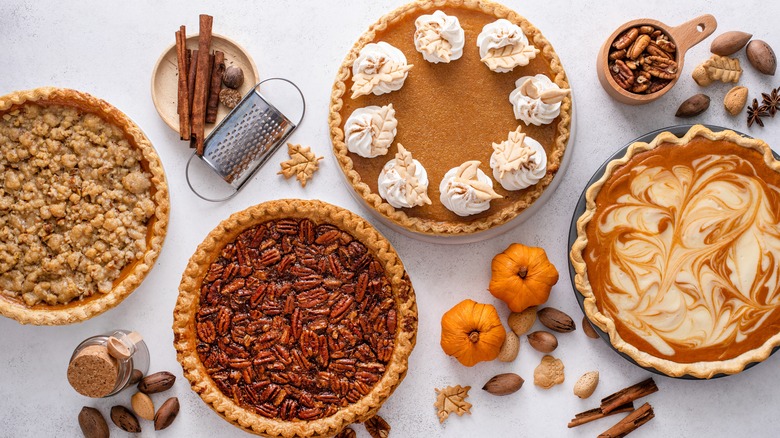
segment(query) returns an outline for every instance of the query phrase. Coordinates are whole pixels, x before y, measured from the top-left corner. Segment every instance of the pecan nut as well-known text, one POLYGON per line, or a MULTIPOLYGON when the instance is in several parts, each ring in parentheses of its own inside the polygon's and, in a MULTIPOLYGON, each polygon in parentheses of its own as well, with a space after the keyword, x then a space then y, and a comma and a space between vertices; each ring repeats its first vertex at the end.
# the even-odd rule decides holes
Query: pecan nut
POLYGON ((678 70, 677 63, 670 59, 658 56, 648 56, 643 59, 642 65, 642 69, 651 75, 662 79, 671 80, 677 76, 678 70))
POLYGON ((634 83, 635 79, 634 73, 632 71, 622 60, 617 60, 610 69, 612 75, 614 79, 622 89, 629 90, 634 83))
POLYGON ((618 50, 626 49, 633 44, 640 34, 639 29, 635 28, 631 28, 626 31, 619 36, 617 38, 613 44, 613 47, 618 50))
POLYGON ((638 37, 630 47, 627 52, 626 56, 633 60, 637 59, 645 50, 649 44, 650 44, 651 40, 649 35, 643 34, 638 37))

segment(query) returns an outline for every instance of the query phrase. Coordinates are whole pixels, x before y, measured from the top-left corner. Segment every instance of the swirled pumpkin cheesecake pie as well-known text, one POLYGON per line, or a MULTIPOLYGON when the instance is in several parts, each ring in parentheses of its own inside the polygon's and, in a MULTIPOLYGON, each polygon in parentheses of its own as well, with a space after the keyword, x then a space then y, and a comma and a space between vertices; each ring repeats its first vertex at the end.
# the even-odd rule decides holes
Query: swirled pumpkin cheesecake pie
POLYGON ((539 30, 515 11, 490 1, 462 0, 433 1, 421 0, 405 5, 381 18, 362 35, 341 65, 332 91, 329 123, 334 152, 349 183, 366 204, 391 222, 417 233, 448 236, 469 235, 490 229, 512 220, 538 199, 558 172, 569 140, 572 107, 567 78, 557 54, 539 30), (402 162, 414 163, 410 167, 397 165, 402 162))
POLYGON ((0 313, 24 323, 41 324, 65 324, 87 319, 116 305, 137 287, 154 264, 164 240, 169 208, 167 187, 162 167, 155 150, 141 130, 121 112, 104 101, 74 90, 51 88, 41 88, 0 96, 0 291, 0 313))
POLYGON ((632 144, 623 158, 610 162, 603 177, 587 190, 587 209, 577 222, 578 236, 570 255, 577 274, 575 280, 578 289, 585 297, 585 310, 589 318, 610 336, 611 343, 642 366, 650 366, 671 376, 687 375, 708 378, 720 373, 737 373, 750 363, 764 360, 780 342, 780 165, 764 141, 745 138, 731 131, 713 132, 702 126, 694 126, 682 139, 665 132, 650 143, 632 144))
POLYGON ((403 379, 416 336, 417 316, 414 292, 401 262, 390 244, 361 217, 335 206, 316 201, 282 200, 262 204, 232 215, 211 232, 192 257, 183 276, 175 312, 174 330, 177 355, 194 390, 220 415, 248 431, 268 436, 333 436, 350 423, 370 419, 403 379))

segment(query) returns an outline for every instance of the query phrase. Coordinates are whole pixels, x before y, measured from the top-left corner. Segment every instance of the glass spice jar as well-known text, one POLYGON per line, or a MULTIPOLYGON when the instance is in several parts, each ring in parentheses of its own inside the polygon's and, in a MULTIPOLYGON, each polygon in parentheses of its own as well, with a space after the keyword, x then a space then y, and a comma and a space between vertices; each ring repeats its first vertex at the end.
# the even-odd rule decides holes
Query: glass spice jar
POLYGON ((138 333, 125 330, 116 330, 88 338, 79 344, 74 351, 70 360, 67 373, 68 381, 77 392, 88 397, 98 398, 112 396, 133 385, 137 384, 148 371, 150 360, 149 351, 145 343, 138 333))

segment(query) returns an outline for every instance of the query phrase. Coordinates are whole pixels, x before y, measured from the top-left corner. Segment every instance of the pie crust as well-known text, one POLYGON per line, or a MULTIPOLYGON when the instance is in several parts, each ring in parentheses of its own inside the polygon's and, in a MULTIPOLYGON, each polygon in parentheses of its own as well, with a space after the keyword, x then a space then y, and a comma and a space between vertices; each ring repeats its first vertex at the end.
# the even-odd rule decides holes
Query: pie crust
MULTIPOLYGON (((597 198, 603 187, 610 187, 616 180, 611 178, 636 156, 647 151, 652 151, 659 147, 684 148, 693 141, 703 139, 726 142, 736 146, 758 152, 751 162, 753 166, 766 164, 766 172, 780 172, 780 161, 775 159, 769 146, 762 140, 746 138, 732 131, 713 132, 701 125, 695 125, 681 139, 669 132, 660 133, 651 143, 638 142, 629 146, 624 157, 612 161, 607 165, 603 176, 586 190, 586 209, 577 222, 578 236, 571 249, 570 259, 576 273, 574 280, 577 289, 584 297, 584 310, 589 319, 608 335, 611 343, 616 350, 627 355, 641 366, 651 367, 671 377, 690 376, 698 378, 709 378, 721 374, 732 374, 740 372, 749 364, 765 360, 780 343, 780 332, 767 334, 748 332, 764 336, 758 340, 758 347, 744 351, 737 355, 728 353, 733 348, 727 338, 726 346, 718 347, 718 343, 711 344, 718 350, 698 354, 724 358, 716 359, 695 360, 695 356, 677 361, 670 359, 674 354, 668 355, 659 351, 647 352, 654 347, 639 347, 633 344, 647 341, 647 336, 640 341, 630 342, 623 338, 635 336, 625 332, 623 337, 619 331, 622 321, 616 324, 612 311, 601 312, 599 303, 588 273, 588 263, 585 256, 589 243, 588 226, 598 214, 617 204, 597 204, 597 198), (766 338, 762 345, 759 340, 766 338)), ((722 262, 723 270, 713 267, 714 272, 739 272, 737 279, 745 275, 737 268, 729 268, 727 262, 722 262)), ((717 298, 709 302, 719 302, 726 299, 721 292, 712 292, 717 298)), ((652 318, 654 308, 642 306, 647 318, 652 318)), ((607 258, 614 258, 610 248, 600 248, 607 258)), ((627 238, 629 242, 620 241, 624 247, 635 242, 634 237, 627 238)), ((719 315, 720 310, 713 309, 711 304, 706 311, 719 315)), ((669 309, 654 307, 659 313, 669 309)), ((676 252, 675 260, 680 260, 682 256, 676 252)), ((631 188, 638 179, 631 179, 631 188)), ((775 271, 779 267, 775 258, 775 271)), ((652 324, 649 319, 641 323, 652 324)), ((777 292, 769 290, 769 294, 777 292)))
MULTIPOLYGON (((397 143, 402 143, 429 172, 429 195, 435 205, 408 209, 396 209, 378 195, 373 168, 371 177, 361 174, 360 163, 366 160, 349 152, 345 140, 343 125, 348 115, 341 112, 352 103, 349 92, 345 95, 351 84, 351 67, 363 46, 379 39, 387 30, 439 9, 458 17, 467 33, 463 58, 453 61, 453 65, 469 63, 471 69, 485 79, 493 77, 498 81, 513 81, 522 76, 544 73, 562 88, 569 88, 568 80, 556 53, 540 31, 524 18, 507 7, 489 1, 467 0, 419 0, 401 7, 381 18, 362 35, 350 51, 340 67, 332 90, 329 120, 330 132, 334 153, 348 181, 367 205, 397 225, 418 233, 443 236, 468 235, 489 229, 508 222, 529 207, 549 185, 559 168, 569 139, 572 107, 571 97, 567 96, 562 103, 560 116, 546 128, 549 141, 542 141, 548 155, 548 172, 538 184, 523 190, 512 192, 503 190, 497 182, 493 186, 505 199, 500 199, 486 212, 463 218, 444 210, 439 201, 438 190, 440 178, 448 169, 482 156, 482 169, 490 173, 488 157, 492 151, 490 142, 500 142, 520 124, 524 132, 535 132, 540 127, 528 126, 514 119, 508 99, 512 86, 503 94, 496 97, 497 106, 505 118, 500 132, 484 132, 490 139, 473 145, 459 144, 459 148, 470 148, 460 162, 452 163, 454 149, 444 145, 440 148, 421 146, 423 139, 431 136, 416 132, 405 138, 401 109, 396 106, 398 119, 398 136, 386 157, 376 157, 378 170, 389 159, 395 155, 397 143), (543 67, 535 66, 518 67, 509 73, 492 73, 479 59, 474 42, 480 30, 463 15, 477 12, 497 19, 504 18, 521 27, 531 43, 541 50, 535 61, 543 63, 543 67), (420 157, 421 148, 426 150, 441 149, 439 156, 426 161, 420 157), (438 208, 434 213, 426 213, 426 208, 438 208), (432 172, 432 166, 446 166, 432 172)), ((415 83, 415 73, 428 63, 414 50, 412 31, 407 34, 412 48, 404 51, 410 63, 414 65, 404 86, 399 90, 380 97, 391 103, 409 87, 425 88, 428 84, 415 83)), ((424 109, 427 104, 456 107, 463 104, 463 96, 453 91, 414 104, 424 109)), ((360 105, 383 105, 375 100, 376 96, 362 96, 354 101, 360 105)), ((437 116, 421 117, 418 122, 436 125, 442 114, 437 112, 437 116)), ((469 127, 457 132, 461 139, 470 137, 469 127)), ((437 64, 434 68, 439 70, 449 68, 444 64, 437 64)), ((429 85, 432 90, 437 85, 434 77, 429 85)), ((459 82, 459 77, 450 77, 448 81, 459 82)), ((490 114, 494 109, 490 108, 479 112, 490 114)), ((455 114, 447 120, 460 117, 455 114)))
POLYGON ((113 282, 110 292, 102 293, 95 291, 88 297, 74 299, 64 304, 51 305, 41 302, 30 307, 20 300, 0 294, 0 314, 14 319, 23 324, 50 325, 68 324, 86 320, 116 306, 138 287, 153 266, 159 254, 165 238, 167 228, 169 211, 169 197, 165 174, 158 155, 148 139, 138 126, 123 113, 105 101, 76 90, 50 87, 45 87, 24 91, 19 91, 0 97, 0 115, 22 107, 29 102, 42 106, 53 105, 76 108, 82 113, 94 114, 104 121, 119 128, 132 147, 139 149, 141 153, 141 168, 151 175, 150 195, 154 206, 154 212, 150 217, 146 226, 146 248, 142 256, 124 267, 113 282))
MULTIPOLYGON (((364 421, 373 416, 402 380, 407 372, 408 358, 416 342, 417 312, 414 290, 402 264, 391 244, 367 222, 355 214, 336 206, 313 200, 277 200, 254 206, 230 216, 209 233, 190 260, 182 277, 177 303, 174 312, 174 343, 179 361, 194 391, 215 411, 229 422, 247 431, 265 436, 302 437, 320 437, 333 436, 349 424, 364 421), (220 390, 198 354, 199 334, 196 327, 201 306, 201 288, 212 265, 222 257, 223 249, 229 244, 236 241, 243 232, 256 226, 285 219, 308 220, 316 225, 329 224, 351 235, 354 240, 363 244, 376 261, 384 267, 386 277, 391 287, 398 321, 394 341, 394 347, 382 377, 365 396, 330 415, 316 420, 301 420, 297 418, 289 421, 264 416, 236 403, 233 396, 225 394, 220 390)), ((329 317, 328 326, 335 323, 329 317)))

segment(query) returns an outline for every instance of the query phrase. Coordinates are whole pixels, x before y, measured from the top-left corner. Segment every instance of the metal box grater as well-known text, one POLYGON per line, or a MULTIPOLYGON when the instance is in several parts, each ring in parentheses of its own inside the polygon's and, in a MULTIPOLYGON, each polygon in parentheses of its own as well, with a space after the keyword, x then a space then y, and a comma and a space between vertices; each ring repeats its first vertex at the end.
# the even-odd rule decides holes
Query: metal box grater
POLYGON ((243 97, 239 103, 216 127, 204 141, 204 152, 200 159, 235 190, 229 196, 219 199, 208 198, 197 191, 190 182, 189 169, 192 159, 198 155, 194 154, 187 163, 186 178, 190 189, 199 197, 205 200, 215 202, 227 200, 236 195, 251 178, 267 161, 294 131, 301 122, 305 113, 305 99, 300 89, 291 81, 281 78, 270 78, 259 83, 243 97), (286 82, 293 86, 301 97, 302 107, 301 115, 297 122, 293 122, 272 104, 260 93, 259 88, 262 84, 273 80, 286 82))

